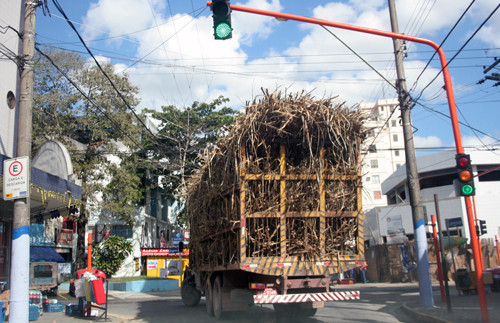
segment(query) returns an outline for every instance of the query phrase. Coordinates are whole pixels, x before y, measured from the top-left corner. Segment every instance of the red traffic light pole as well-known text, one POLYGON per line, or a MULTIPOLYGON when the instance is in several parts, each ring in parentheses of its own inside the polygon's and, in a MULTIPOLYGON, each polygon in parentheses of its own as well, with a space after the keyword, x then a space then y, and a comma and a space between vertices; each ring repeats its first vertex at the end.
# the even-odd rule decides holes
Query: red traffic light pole
MULTIPOLYGON (((453 131, 457 154, 464 153, 462 142, 455 101, 450 74, 447 65, 446 57, 441 47, 436 43, 428 39, 393 32, 385 31, 359 26, 296 15, 270 11, 251 8, 238 5, 229 5, 232 10, 267 16, 278 18, 284 20, 291 20, 331 27, 396 39, 400 39, 423 44, 430 46, 435 49, 439 56, 443 74, 445 90, 447 95, 449 110, 453 131)), ((474 262, 476 270, 476 276, 477 290, 480 303, 481 313, 483 322, 489 322, 485 293, 482 276, 482 271, 477 269, 481 268, 481 264, 479 256, 479 249, 474 220, 471 200, 471 196, 464 197, 473 254, 474 262)), ((212 2, 207 0, 207 6, 212 6, 212 2)))

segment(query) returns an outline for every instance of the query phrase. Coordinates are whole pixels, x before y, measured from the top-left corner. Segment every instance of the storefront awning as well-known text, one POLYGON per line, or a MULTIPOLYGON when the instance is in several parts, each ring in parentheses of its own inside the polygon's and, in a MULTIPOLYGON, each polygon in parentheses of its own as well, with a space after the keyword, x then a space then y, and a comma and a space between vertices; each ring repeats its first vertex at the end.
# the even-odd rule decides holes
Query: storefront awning
POLYGON ((54 248, 48 247, 30 247, 30 261, 34 262, 43 261, 49 261, 60 262, 64 261, 64 258, 53 249, 54 248))
MULTIPOLYGON (((31 213, 45 212, 49 212, 53 210, 68 209, 73 206, 78 207, 81 203, 81 186, 65 179, 31 166, 30 197, 30 203, 31 213)), ((8 218, 12 217, 13 211, 13 205, 12 201, 5 201, 0 198, 0 218, 8 218)), ((3 177, 3 161, 11 158, 0 154, 0 177, 3 177)), ((0 191, 3 196, 3 186, 0 184, 0 191)))

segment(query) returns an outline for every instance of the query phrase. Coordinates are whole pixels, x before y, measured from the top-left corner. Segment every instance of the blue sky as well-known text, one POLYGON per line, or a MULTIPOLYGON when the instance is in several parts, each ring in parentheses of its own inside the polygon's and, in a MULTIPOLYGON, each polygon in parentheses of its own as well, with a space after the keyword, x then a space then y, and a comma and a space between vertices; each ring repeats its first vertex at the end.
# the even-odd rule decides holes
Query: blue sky
MULTIPOLYGON (((279 22, 273 18, 238 12, 232 12, 233 39, 222 41, 213 39, 211 11, 206 6, 206 1, 194 0, 114 0, 70 1, 58 0, 61 6, 77 28, 95 55, 114 64, 117 72, 128 73, 132 82, 140 88, 141 108, 158 108, 164 105, 188 106, 194 101, 208 101, 220 95, 228 97, 233 108, 240 108, 260 93, 260 87, 293 91, 311 91, 316 97, 335 96, 352 106, 358 103, 396 97, 395 90, 334 37, 320 26, 289 21, 279 22)), ((494 87, 494 80, 477 84, 484 76, 482 67, 491 65, 500 55, 500 39, 495 31, 500 30, 500 12, 496 12, 449 65, 460 120, 487 134, 475 133, 467 127, 461 126, 465 146, 479 146, 500 144, 500 87, 494 87)), ((396 4, 400 32, 430 39, 440 44, 471 3, 471 7, 442 47, 449 61, 499 4, 497 0, 398 0, 396 4)), ((432 49, 424 45, 408 43, 405 64, 407 83, 413 97, 421 95, 419 100, 426 108, 416 105, 412 111, 417 147, 454 146, 450 119, 429 110, 433 109, 448 115, 448 108, 441 75, 427 87, 441 67, 436 57, 422 75, 418 78, 433 53, 432 49)), ((316 1, 276 0, 250 0, 230 3, 255 8, 289 13, 384 30, 390 30, 389 14, 386 0, 316 1)), ((332 32, 364 58, 391 82, 395 81, 395 72, 392 39, 330 28, 332 32)), ((49 0, 50 16, 44 16, 40 7, 37 16, 37 43, 81 52, 85 51, 74 32, 49 0)), ((497 68, 489 72, 500 73, 497 68)))

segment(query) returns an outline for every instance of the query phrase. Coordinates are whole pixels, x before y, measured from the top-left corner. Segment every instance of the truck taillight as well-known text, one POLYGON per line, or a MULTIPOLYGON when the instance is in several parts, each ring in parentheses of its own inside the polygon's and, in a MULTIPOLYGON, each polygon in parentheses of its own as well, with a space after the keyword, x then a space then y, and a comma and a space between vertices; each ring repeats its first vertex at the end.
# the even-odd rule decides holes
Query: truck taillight
POLYGON ((262 283, 250 283, 249 288, 251 289, 262 290, 266 288, 266 285, 262 283))

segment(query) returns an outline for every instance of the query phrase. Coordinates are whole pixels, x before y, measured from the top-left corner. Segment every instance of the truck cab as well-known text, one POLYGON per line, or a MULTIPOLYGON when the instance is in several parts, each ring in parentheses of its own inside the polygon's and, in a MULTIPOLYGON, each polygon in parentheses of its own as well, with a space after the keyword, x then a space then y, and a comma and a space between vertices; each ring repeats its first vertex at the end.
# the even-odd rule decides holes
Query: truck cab
POLYGON ((59 283, 58 262, 32 262, 30 265, 30 289, 35 289, 45 293, 49 293, 53 295, 58 295, 58 289, 59 283))

